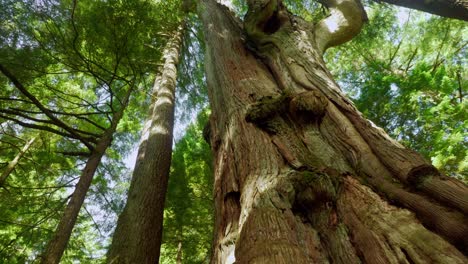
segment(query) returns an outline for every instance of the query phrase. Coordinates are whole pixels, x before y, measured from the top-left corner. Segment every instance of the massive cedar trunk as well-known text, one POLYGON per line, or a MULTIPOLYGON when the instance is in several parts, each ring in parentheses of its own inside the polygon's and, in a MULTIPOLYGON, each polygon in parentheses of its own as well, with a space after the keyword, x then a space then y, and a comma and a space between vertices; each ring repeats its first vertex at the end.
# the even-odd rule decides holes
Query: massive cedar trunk
POLYGON ((98 141, 96 145, 92 150, 84 168, 81 173, 81 175, 73 193, 64 211, 60 221, 56 229, 52 238, 47 245, 46 249, 41 258, 41 263, 46 264, 52 264, 59 263, 62 256, 65 250, 69 240, 80 210, 95 174, 98 167, 105 152, 111 145, 113 136, 128 104, 130 96, 133 90, 133 85, 132 85, 121 100, 120 109, 113 113, 113 114, 110 126, 105 130, 102 136, 98 141))
POLYGON ((158 263, 162 236, 164 203, 166 194, 171 160, 174 119, 174 108, 177 68, 182 39, 183 27, 181 26, 168 43, 163 55, 165 62, 160 76, 156 78, 152 96, 155 100, 150 107, 149 115, 146 122, 139 148, 126 205, 124 210, 119 217, 112 243, 107 258, 107 263, 158 263))
POLYGON ((356 1, 338 0, 326 1, 333 15, 314 26, 289 13, 279 0, 249 1, 249 10, 242 25, 227 9, 210 0, 202 0, 199 6, 199 14, 203 22, 206 45, 206 71, 212 114, 210 121, 210 142, 214 154, 215 170, 214 188, 216 215, 212 263, 374 263, 466 263, 468 224, 466 214, 468 210, 467 189, 462 183, 442 175, 418 154, 405 148, 367 120, 342 93, 324 64, 322 54, 328 47, 345 42, 359 32, 366 15, 356 1))

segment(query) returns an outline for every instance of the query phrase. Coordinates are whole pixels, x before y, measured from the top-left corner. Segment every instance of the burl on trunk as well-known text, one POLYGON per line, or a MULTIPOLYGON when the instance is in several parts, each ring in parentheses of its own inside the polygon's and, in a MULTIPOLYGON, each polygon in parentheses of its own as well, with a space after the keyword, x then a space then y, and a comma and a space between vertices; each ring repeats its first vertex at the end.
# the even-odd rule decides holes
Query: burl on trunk
POLYGON ((249 9, 243 24, 225 8, 210 0, 202 0, 199 5, 199 13, 204 25, 206 45, 206 68, 212 112, 209 137, 215 159, 215 198, 216 216, 212 263, 398 263, 466 263, 468 228, 466 214, 468 210, 468 193, 465 185, 442 175, 418 154, 405 148, 363 117, 349 100, 345 97, 325 66, 322 55, 327 48, 347 41, 357 34, 366 18, 360 3, 353 0, 336 0, 324 1, 331 10, 331 16, 314 25, 291 14, 279 0, 249 0, 249 9))

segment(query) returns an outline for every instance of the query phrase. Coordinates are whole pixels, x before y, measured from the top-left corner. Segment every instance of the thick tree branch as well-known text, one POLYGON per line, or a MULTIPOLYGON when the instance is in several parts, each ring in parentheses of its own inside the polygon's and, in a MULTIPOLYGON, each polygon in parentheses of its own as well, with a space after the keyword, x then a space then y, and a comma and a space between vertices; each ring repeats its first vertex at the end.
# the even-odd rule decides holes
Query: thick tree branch
POLYGON ((414 9, 430 13, 435 15, 467 21, 468 21, 468 1, 464 0, 430 0, 432 1, 424 0, 375 0, 378 2, 382 2, 414 9))
POLYGON ((27 123, 11 117, 3 115, 0 114, 0 118, 1 118, 12 121, 16 123, 21 126, 30 128, 35 129, 51 132, 58 135, 79 140, 82 142, 81 139, 85 140, 90 146, 91 148, 91 152, 94 148, 94 146, 90 143, 88 142, 96 143, 96 139, 88 137, 86 138, 80 137, 78 138, 71 134, 57 130, 51 127, 40 125, 27 123))
POLYGON ((12 115, 16 117, 21 117, 35 122, 49 124, 54 125, 54 122, 50 120, 46 119, 48 120, 43 119, 35 118, 26 114, 22 113, 21 111, 17 111, 8 109, 0 109, 0 113, 6 114, 8 115, 12 115))
POLYGON ((359 0, 320 0, 320 2, 329 8, 331 15, 321 21, 316 25, 315 34, 315 39, 319 50, 323 53, 330 47, 342 44, 350 40, 359 33, 364 23, 367 19, 366 13, 359 0))
MULTIPOLYGON (((25 114, 20 110, 4 109, 0 109, 0 113, 1 113, 18 116, 35 122, 48 124, 55 125, 57 124, 54 121, 42 119, 35 118, 26 114, 25 114)), ((102 135, 98 134, 78 129, 75 129, 75 131, 81 134, 82 134, 97 138, 101 136, 102 135)), ((39 114, 43 114, 41 111, 39 114)), ((24 111, 27 112, 29 111, 24 111)))
MULTIPOLYGON (((89 119, 89 118, 84 117, 82 116, 100 114, 102 113, 93 113, 95 112, 87 113, 75 113, 77 114, 72 113, 56 111, 51 110, 51 112, 57 115, 71 116, 77 119, 83 120, 87 122, 104 131, 106 128, 89 119)), ((15 111, 19 113, 40 114, 44 114, 40 111, 33 111, 16 108, 8 108, 7 110, 15 111)), ((92 135, 97 136, 95 137, 99 137, 102 135, 94 133, 85 131, 81 131, 81 133, 92 135)))

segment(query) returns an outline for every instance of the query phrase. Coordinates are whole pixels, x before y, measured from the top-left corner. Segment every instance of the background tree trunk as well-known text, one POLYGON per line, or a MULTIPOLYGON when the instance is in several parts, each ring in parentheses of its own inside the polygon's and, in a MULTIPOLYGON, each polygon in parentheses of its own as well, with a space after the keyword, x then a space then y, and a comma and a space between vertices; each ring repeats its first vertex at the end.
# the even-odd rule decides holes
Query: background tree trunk
POLYGON ((182 241, 180 241, 178 242, 177 253, 176 260, 176 264, 182 264, 182 241))
POLYGON ((203 0, 198 9, 203 22, 206 45, 206 71, 212 114, 210 121, 210 140, 215 162, 214 187, 216 217, 212 263, 361 263, 465 263, 468 231, 466 215, 468 195, 466 185, 442 175, 418 154, 406 149, 364 118, 343 94, 324 65, 321 52, 335 41, 317 35, 324 31, 290 14, 279 1, 249 1, 250 8, 245 20, 246 35, 240 22, 225 8, 209 0, 203 0))
POLYGON ((108 253, 108 263, 158 263, 162 236, 164 202, 167 189, 172 150, 174 118, 174 106, 177 70, 184 26, 181 25, 173 37, 168 43, 163 55, 165 60, 161 76, 156 78, 152 95, 156 99, 145 126, 150 124, 149 131, 144 131, 140 145, 125 209, 119 217, 112 243, 108 253))
POLYGON ((78 182, 67 206, 51 240, 49 242, 44 253, 41 257, 41 263, 46 264, 52 264, 59 263, 62 256, 65 250, 69 240, 80 210, 97 169, 105 152, 111 145, 113 136, 122 117, 129 101, 130 96, 134 88, 129 86, 128 90, 121 101, 120 109, 113 114, 111 123, 97 143, 86 163, 78 182))

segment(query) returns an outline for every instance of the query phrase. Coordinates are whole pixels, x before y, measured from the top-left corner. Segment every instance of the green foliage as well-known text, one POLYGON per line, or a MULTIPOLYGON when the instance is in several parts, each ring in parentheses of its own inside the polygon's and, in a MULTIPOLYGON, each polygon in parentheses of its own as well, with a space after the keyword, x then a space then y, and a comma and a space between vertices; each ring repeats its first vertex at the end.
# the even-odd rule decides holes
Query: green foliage
MULTIPOLYGON (((165 46, 169 32, 175 29, 181 18, 178 1, 121 1, 117 0, 103 1, 32 1, 0 0, 0 64, 9 70, 40 103, 51 111, 59 120, 82 136, 98 139, 114 117, 114 113, 123 107, 121 102, 126 92, 131 89, 133 93, 127 110, 114 135, 113 145, 106 153, 81 212, 64 256, 62 263, 93 263, 102 258, 118 212, 122 209, 129 174, 120 160, 131 148, 136 139, 149 102, 148 94, 151 82, 161 59, 161 48, 165 46)), ((0 173, 27 140, 35 136, 40 137, 21 160, 0 191, 0 263, 22 263, 34 261, 43 250, 55 228, 87 158, 75 155, 66 155, 61 152, 88 152, 82 141, 63 134, 64 130, 50 119, 16 88, 7 77, 0 73, 0 173)))
POLYGON ((179 135, 180 131, 175 131, 176 144, 173 153, 168 191, 166 195, 166 205, 164 215, 164 224, 163 241, 161 252, 160 263, 172 263, 176 261, 179 250, 182 258, 182 263, 208 263, 211 250, 213 219, 212 183, 213 179, 212 170, 212 161, 210 148, 204 140, 202 134, 203 127, 208 121, 209 112, 206 107, 208 101, 204 68, 204 44, 200 21, 196 17, 187 16, 187 28, 184 37, 180 63, 178 67, 178 74, 176 94, 177 101, 176 108, 177 127, 180 127, 192 120, 183 133, 179 135))
MULTIPOLYGON (((62 261, 66 263, 97 263, 102 261, 118 213, 122 210, 124 198, 129 184, 130 173, 124 166, 122 159, 136 141, 150 101, 149 89, 160 62, 161 51, 170 35, 181 20, 180 1, 118 0, 100 1, 0 0, 0 64, 9 69, 30 92, 60 120, 83 135, 98 138, 109 125, 114 113, 120 108, 123 95, 129 89, 134 89, 130 102, 114 136, 114 141, 98 170, 62 261)), ((327 60, 342 87, 349 93, 364 114, 400 141, 422 153, 445 173, 455 176, 468 178, 467 129, 468 125, 466 91, 467 82, 466 67, 468 31, 464 22, 438 18, 412 11, 409 19, 399 19, 397 15, 407 12, 388 6, 369 4, 370 22, 356 39, 341 47, 328 51, 327 60)), ((80 140, 41 129, 34 129, 21 123, 40 125, 63 132, 62 128, 53 123, 0 73, 0 173, 30 138, 38 138, 20 161, 0 191, 0 263, 25 263, 34 261, 43 250, 58 222, 87 157, 60 153, 89 151, 80 140)), ((210 149, 203 139, 201 130, 208 119, 208 110, 203 110, 175 146, 165 212, 164 235, 161 263, 174 263, 181 243, 182 263, 206 263, 210 256, 213 224, 212 165, 210 149)), ((190 16, 179 69, 177 103, 179 118, 184 121, 195 118, 195 113, 206 107, 207 98, 203 56, 204 48, 199 21, 190 16), (182 117, 181 112, 190 113, 182 117)), ((329 13, 314 1, 290 0, 285 3, 295 14, 314 22, 329 13)), ((235 0, 236 13, 243 14, 247 11, 244 1, 235 0)))
POLYGON ((466 41, 468 37, 468 31, 464 22, 436 17, 414 11, 373 4, 369 13, 370 21, 359 36, 351 42, 328 53, 326 59, 341 86, 350 94, 358 108, 370 119, 399 141, 421 153, 443 172, 453 176, 468 179, 467 131, 467 102, 465 94, 467 77, 463 70, 467 62, 466 41))
MULTIPOLYGON (((77 169, 74 167, 77 162, 75 157, 61 158, 57 155, 49 155, 50 148, 57 141, 57 137, 51 137, 46 133, 30 135, 24 134, 16 136, 4 132, 1 136, 1 146, 5 146, 6 142, 19 147, 25 142, 20 137, 33 136, 39 137, 31 147, 8 178, 4 188, 0 189, 0 240, 0 263, 24 263, 33 260, 35 255, 43 249, 45 243, 52 234, 64 205, 69 198, 63 189, 72 187, 72 183, 76 180, 77 169)), ((13 152, 20 151, 15 146, 13 152)), ((5 148, 0 152, 5 154, 5 148)), ((2 159, 7 158, 2 155, 2 159)), ((1 170, 3 173, 3 165, 1 170)))
POLYGON ((288 0, 284 1, 287 7, 293 14, 302 18, 307 21, 312 22, 317 22, 327 16, 329 13, 326 7, 322 6, 319 1, 307 0, 288 0))
MULTIPOLYGON (((317 1, 311 0, 286 0, 282 2, 286 5, 286 6, 290 12, 291 12, 295 15, 304 19, 307 21, 317 22, 321 19, 328 15, 328 10, 324 7, 317 1)), ((233 10, 238 17, 242 18, 246 13, 248 8, 247 4, 245 0, 232 0, 231 2, 233 10)))
POLYGON ((181 242, 182 263, 208 263, 211 249, 213 221, 213 205, 212 190, 213 180, 211 151, 208 145, 203 139, 202 132, 204 126, 208 120, 209 111, 205 110, 199 114, 196 122, 188 127, 183 138, 178 141, 174 150, 164 218, 164 235, 161 253, 161 263, 173 263, 176 258, 179 244, 181 242))
POLYGON ((187 123, 188 120, 194 120, 196 116, 192 113, 197 113, 204 109, 208 103, 207 88, 205 76, 205 72, 204 57, 205 49, 201 27, 201 23, 198 18, 189 14, 186 18, 187 27, 184 34, 183 43, 181 50, 181 58, 178 69, 176 96, 176 105, 177 119, 183 123, 187 123))

